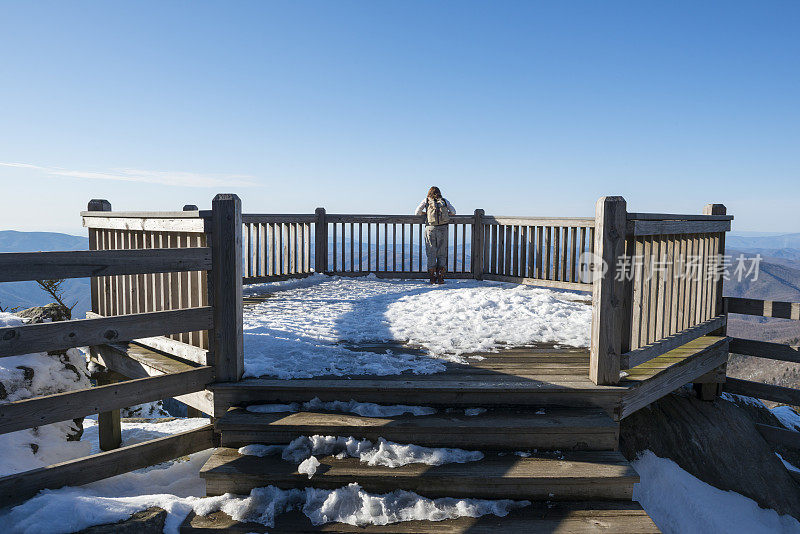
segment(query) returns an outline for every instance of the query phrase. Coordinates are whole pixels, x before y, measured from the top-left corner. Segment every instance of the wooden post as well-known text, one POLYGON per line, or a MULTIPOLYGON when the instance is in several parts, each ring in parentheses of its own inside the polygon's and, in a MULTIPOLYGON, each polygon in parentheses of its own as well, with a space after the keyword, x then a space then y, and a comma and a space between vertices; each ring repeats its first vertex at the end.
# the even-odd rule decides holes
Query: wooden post
MULTIPOLYGON (((99 304, 99 300, 101 292, 101 284, 104 279, 97 277, 92 277, 90 282, 91 308, 93 313, 100 313, 99 304)), ((93 199, 88 202, 87 211, 111 211, 111 205, 109 201, 104 199, 93 199)), ((98 250, 98 234, 99 230, 90 227, 89 232, 89 250, 98 250)))
POLYGON ((473 278, 479 280, 483 280, 484 236, 483 224, 482 220, 485 213, 484 209, 476 209, 474 212, 474 217, 472 229, 471 248, 471 267, 473 278))
POLYGON ((328 237, 326 217, 326 209, 320 207, 315 210, 316 221, 315 222, 315 272, 319 273, 323 273, 327 271, 327 267, 328 253, 327 249, 328 237))
MULTIPOLYGON (((121 424, 120 409, 98 413, 98 424, 99 446, 102 451, 107 451, 119 448, 121 445, 121 424)), ((97 385, 100 386, 111 384, 117 381, 110 372, 106 371, 97 375, 97 385)))
POLYGON ((624 282, 616 276, 618 259, 624 255, 626 231, 626 201, 622 196, 601 197, 596 203, 594 259, 592 264, 593 294, 593 310, 591 330, 589 376, 594 383, 600 385, 616 384, 619 380, 620 360, 622 341, 622 319, 624 282))
MULTIPOLYGON (((721 395, 725 380, 727 363, 723 365, 700 378, 701 379, 694 383, 694 388, 701 400, 712 401, 721 395)), ((725 308, 723 296, 723 280, 722 273, 715 273, 720 277, 713 282, 716 284, 715 299, 713 306, 713 315, 716 316, 723 314, 727 315, 725 308)), ((727 210, 725 204, 707 204, 703 209, 703 215, 727 215, 727 210)), ((725 234, 724 231, 721 235, 716 253, 718 255, 714 262, 719 261, 720 257, 725 254, 725 234)), ((710 335, 725 336, 727 332, 727 325, 711 333, 710 335)))
POLYGON ((217 194, 212 201, 211 227, 212 269, 209 278, 209 300, 213 308, 213 330, 210 334, 211 353, 217 381, 238 381, 244 372, 243 340, 242 273, 242 225, 241 202, 236 194, 217 194))

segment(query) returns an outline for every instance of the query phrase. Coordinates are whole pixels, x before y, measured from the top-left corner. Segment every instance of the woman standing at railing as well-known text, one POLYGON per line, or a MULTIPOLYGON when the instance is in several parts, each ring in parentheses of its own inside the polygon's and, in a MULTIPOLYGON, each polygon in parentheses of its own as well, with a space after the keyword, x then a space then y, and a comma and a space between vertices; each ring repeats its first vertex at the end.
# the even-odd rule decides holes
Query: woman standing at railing
POLYGON ((427 261, 430 283, 444 283, 444 274, 447 267, 448 245, 448 224, 451 216, 456 214, 455 208, 442 195, 438 187, 434 186, 429 189, 427 196, 417 208, 415 215, 426 215, 425 241, 427 261))

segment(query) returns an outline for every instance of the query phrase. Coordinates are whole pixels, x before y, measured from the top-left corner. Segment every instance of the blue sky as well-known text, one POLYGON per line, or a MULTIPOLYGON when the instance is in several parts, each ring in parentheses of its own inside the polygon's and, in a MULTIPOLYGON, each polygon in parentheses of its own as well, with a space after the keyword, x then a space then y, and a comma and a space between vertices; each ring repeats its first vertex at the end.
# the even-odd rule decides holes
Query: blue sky
POLYGON ((248 212, 309 212, 322 205, 330 212, 397 213, 412 211, 430 185, 436 184, 462 213, 481 207, 489 213, 516 215, 589 216, 600 195, 623 194, 631 211, 699 213, 706 202, 726 203, 739 231, 800 232, 800 2, 299 2, 19 2, 0 2, 0 228, 81 232, 78 213, 90 198, 108 198, 118 210, 176 210, 188 202, 207 207, 216 192, 237 192, 248 212))

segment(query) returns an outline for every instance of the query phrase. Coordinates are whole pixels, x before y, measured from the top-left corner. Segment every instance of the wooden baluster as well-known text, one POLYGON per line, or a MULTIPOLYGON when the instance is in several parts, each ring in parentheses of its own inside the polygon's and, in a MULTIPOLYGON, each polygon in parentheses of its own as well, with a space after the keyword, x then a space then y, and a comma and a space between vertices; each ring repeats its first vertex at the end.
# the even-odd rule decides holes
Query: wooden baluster
POLYGON ((401 271, 405 271, 405 224, 401 223, 400 227, 401 233, 401 271))

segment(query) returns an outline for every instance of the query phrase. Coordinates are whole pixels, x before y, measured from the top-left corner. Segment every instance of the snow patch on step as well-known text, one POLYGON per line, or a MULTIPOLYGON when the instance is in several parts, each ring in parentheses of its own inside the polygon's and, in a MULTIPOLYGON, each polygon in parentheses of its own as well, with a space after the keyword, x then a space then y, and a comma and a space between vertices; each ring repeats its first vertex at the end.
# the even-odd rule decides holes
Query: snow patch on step
POLYGON ((314 525, 336 522, 357 526, 382 525, 414 520, 429 521, 439 521, 461 517, 478 517, 490 514, 503 517, 513 510, 530 505, 529 501, 442 498, 429 499, 412 492, 398 490, 384 494, 372 494, 365 492, 356 482, 331 491, 313 488, 284 490, 271 486, 253 489, 248 497, 238 497, 228 493, 220 498, 209 499, 195 505, 195 512, 202 516, 221 510, 240 522, 253 521, 274 528, 276 516, 284 512, 300 509, 314 525))
POLYGON ((282 454, 283 459, 299 463, 312 456, 323 455, 344 455, 355 458, 371 466, 379 465, 394 468, 414 463, 421 463, 434 466, 449 463, 465 463, 482 459, 484 455, 478 451, 470 451, 454 448, 431 448, 410 444, 400 444, 379 438, 377 446, 367 439, 359 440, 352 437, 323 436, 316 435, 298 437, 289 444, 282 454))
POLYGON ((378 465, 393 468, 415 463, 420 463, 434 466, 449 463, 464 463, 481 460, 484 456, 483 452, 466 450, 455 448, 432 448, 409 444, 400 444, 379 438, 377 445, 366 439, 360 440, 350 437, 346 437, 313 435, 298 437, 287 446, 254 444, 245 446, 238 450, 239 454, 264 457, 274 455, 280 452, 283 459, 298 464, 298 472, 306 474, 311 478, 320 464, 315 456, 334 456, 340 459, 348 457, 356 458, 370 466, 378 465))

